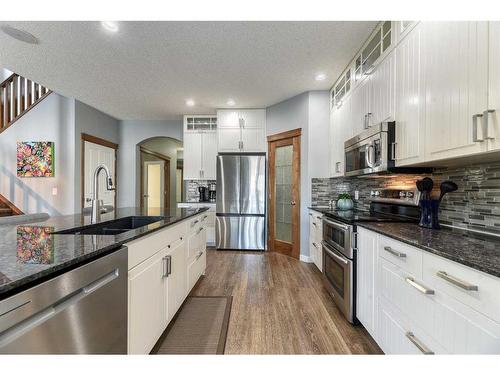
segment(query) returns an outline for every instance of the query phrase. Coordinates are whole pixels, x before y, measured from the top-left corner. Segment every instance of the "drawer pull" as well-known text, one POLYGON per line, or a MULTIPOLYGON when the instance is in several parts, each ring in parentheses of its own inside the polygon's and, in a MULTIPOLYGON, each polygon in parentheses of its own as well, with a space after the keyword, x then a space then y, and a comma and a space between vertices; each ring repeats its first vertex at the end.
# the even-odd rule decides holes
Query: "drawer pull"
POLYGON ((201 251, 197 254, 196 259, 197 261, 203 254, 203 252, 201 251))
POLYGON ((191 227, 195 226, 198 222, 199 224, 199 220, 195 220, 195 221, 191 223, 191 227))
POLYGON ((428 295, 432 295, 436 292, 433 291, 435 290, 429 289, 418 283, 412 278, 410 277, 406 277, 405 279, 408 284, 409 284, 422 293, 428 295))
POLYGON ((312 242, 312 245, 316 248, 318 248, 318 245, 314 242, 312 242))
POLYGON ((444 271, 438 271, 435 275, 454 285, 468 291, 478 291, 478 287, 477 285, 473 285, 454 277, 448 274, 444 271))
POLYGON ((384 250, 397 257, 404 258, 406 257, 406 254, 395 250, 393 249, 389 246, 384 246, 384 250))
POLYGON ((317 227, 317 225, 314 221, 312 224, 317 227))
POLYGON ((316 216, 317 219, 322 220, 322 217, 320 216, 316 216))
POLYGON ((201 233, 204 228, 202 227, 200 228, 199 228, 196 234, 197 234, 201 233))
POLYGON ((427 355, 431 355, 435 354, 434 352, 429 349, 418 339, 415 336, 412 332, 408 331, 405 335, 423 354, 427 355))

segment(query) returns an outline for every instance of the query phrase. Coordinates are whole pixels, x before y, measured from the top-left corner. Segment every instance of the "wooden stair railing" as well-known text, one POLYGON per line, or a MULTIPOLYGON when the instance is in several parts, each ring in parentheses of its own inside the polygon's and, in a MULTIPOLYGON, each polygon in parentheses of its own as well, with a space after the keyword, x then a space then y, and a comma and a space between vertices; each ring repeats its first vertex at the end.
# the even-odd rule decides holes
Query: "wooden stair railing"
POLYGON ((47 88, 36 83, 15 73, 0 84, 0 133, 5 130, 41 101, 52 92, 47 88))
POLYGON ((12 203, 8 200, 2 195, 0 193, 0 217, 5 216, 21 215, 24 213, 12 203))

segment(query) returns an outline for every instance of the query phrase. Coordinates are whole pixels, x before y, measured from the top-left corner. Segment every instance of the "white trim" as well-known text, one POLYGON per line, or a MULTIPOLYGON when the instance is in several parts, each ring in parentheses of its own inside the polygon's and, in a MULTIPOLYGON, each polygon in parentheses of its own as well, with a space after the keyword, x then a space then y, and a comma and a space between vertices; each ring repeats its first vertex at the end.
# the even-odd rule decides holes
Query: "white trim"
POLYGON ((308 256, 302 255, 301 253, 300 257, 300 261, 302 262, 309 263, 313 263, 310 257, 308 256))

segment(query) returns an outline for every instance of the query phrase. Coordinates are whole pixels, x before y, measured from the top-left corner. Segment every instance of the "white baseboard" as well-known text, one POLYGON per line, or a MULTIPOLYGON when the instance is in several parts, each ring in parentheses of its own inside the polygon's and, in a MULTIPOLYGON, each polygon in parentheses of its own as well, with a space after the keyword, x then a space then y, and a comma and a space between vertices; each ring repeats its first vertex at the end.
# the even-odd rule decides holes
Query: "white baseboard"
POLYGON ((312 261, 310 257, 309 256, 301 255, 300 256, 300 261, 307 263, 312 263, 312 261))

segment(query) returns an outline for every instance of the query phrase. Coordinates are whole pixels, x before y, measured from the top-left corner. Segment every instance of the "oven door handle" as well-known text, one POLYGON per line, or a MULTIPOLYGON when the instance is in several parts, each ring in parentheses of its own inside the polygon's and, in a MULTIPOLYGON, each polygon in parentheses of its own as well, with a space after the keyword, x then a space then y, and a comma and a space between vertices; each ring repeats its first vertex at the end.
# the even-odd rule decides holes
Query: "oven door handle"
POLYGON ((329 248, 325 243, 323 243, 323 247, 326 252, 334 258, 340 262, 341 262, 346 265, 348 265, 348 260, 336 254, 331 250, 329 248))
POLYGON ((333 226, 337 228, 342 229, 345 231, 348 231, 348 226, 346 225, 331 221, 325 218, 322 219, 329 225, 333 226))

